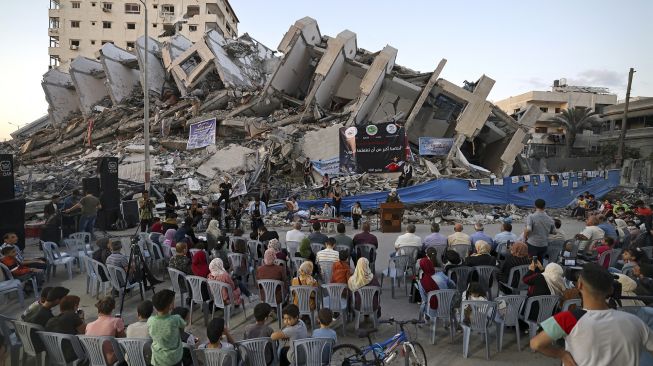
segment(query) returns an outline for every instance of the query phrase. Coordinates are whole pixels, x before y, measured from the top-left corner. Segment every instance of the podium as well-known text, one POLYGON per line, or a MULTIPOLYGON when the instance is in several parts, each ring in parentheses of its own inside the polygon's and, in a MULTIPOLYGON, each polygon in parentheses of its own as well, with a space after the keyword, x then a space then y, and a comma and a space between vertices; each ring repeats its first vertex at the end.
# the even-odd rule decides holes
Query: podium
POLYGON ((389 233, 400 232, 403 230, 401 228, 404 206, 401 202, 395 202, 393 203, 384 203, 380 204, 380 211, 381 231, 384 233, 389 233))

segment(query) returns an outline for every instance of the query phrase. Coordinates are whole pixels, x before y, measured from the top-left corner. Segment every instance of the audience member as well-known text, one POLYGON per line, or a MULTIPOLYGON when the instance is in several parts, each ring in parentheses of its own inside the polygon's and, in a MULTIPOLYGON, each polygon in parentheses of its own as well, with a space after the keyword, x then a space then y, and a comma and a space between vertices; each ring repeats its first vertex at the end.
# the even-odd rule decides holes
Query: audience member
POLYGON ((336 227, 337 231, 337 234, 332 238, 335 239, 336 246, 347 246, 351 253, 351 251, 353 248, 353 239, 345 234, 346 228, 344 224, 342 223, 338 223, 336 227))
POLYGON ((152 226, 151 224, 150 232, 164 234, 163 228, 163 224, 160 217, 153 217, 152 220, 152 226))
POLYGON ((258 229, 258 240, 262 242, 266 242, 272 240, 270 239, 275 239, 279 240, 279 236, 277 232, 275 231, 270 231, 264 226, 259 226, 258 229))
POLYGON ((294 363, 294 353, 291 347, 291 341, 308 338, 308 331, 303 321, 299 319, 299 310, 297 306, 293 304, 289 304, 283 308, 283 319, 284 327, 282 330, 274 332, 271 336, 272 341, 280 341, 280 366, 288 366, 294 363))
POLYGON ((395 254, 399 253, 402 248, 411 247, 417 248, 418 250, 422 248, 422 240, 419 236, 415 234, 416 228, 415 224, 408 224, 406 227, 406 232, 403 234, 398 236, 394 244, 395 254))
POLYGON ((444 261, 445 259, 444 268, 445 273, 448 273, 449 270, 463 265, 463 260, 457 252, 453 250, 447 250, 444 255, 444 261))
MULTIPOLYGON (((319 288, 318 282, 312 277, 313 269, 313 264, 309 261, 304 261, 300 266, 297 272, 297 277, 293 278, 291 282, 291 286, 309 286, 319 288)), ((309 302, 310 309, 312 310, 316 309, 316 302, 315 293, 312 293, 309 302)), ((293 304, 298 305, 299 300, 297 294, 293 292, 293 304)))
POLYGON ((287 261, 288 257, 287 251, 286 249, 282 249, 281 244, 278 239, 273 239, 268 242, 268 249, 274 249, 276 254, 276 258, 282 260, 287 261))
POLYGON ((475 253, 465 259, 465 265, 472 267, 479 266, 496 266, 497 262, 495 257, 493 257, 490 253, 492 249, 489 243, 488 243, 483 240, 477 240, 475 244, 475 253))
MULTIPOLYGON (((125 337, 125 327, 122 319, 114 316, 112 314, 115 309, 115 300, 111 297, 104 297, 98 301, 95 305, 98 311, 98 319, 86 325, 86 335, 93 336, 100 336, 125 337)), ((107 364, 113 364, 118 360, 112 347, 108 342, 103 345, 103 351, 107 364)))
POLYGON ((353 223, 353 228, 354 230, 358 230, 359 223, 361 219, 363 212, 361 205, 361 203, 357 201, 352 207, 351 211, 351 215, 353 223))
MULTIPOLYGON (((376 286, 380 287, 380 283, 371 270, 368 259, 363 257, 358 259, 354 274, 348 279, 348 289, 354 293, 354 309, 360 309, 361 303, 360 295, 356 291, 361 288, 367 286, 376 286)), ((377 316, 381 317, 381 310, 379 294, 378 293, 374 295, 373 302, 373 309, 377 309, 377 316)))
POLYGON ((235 341, 229 331, 225 326, 225 321, 221 318, 213 318, 209 323, 206 330, 207 332, 208 343, 206 345, 202 345, 200 348, 212 349, 233 350, 234 348, 235 341), (222 340, 223 336, 226 338, 226 341, 222 340))
MULTIPOLYGON (((318 321, 320 328, 313 330, 312 338, 327 338, 332 339, 334 346, 337 342, 337 333, 332 329, 330 329, 330 325, 333 320, 333 312, 327 308, 323 308, 318 311, 318 321)), ((323 354, 323 364, 326 365, 330 364, 331 347, 327 346, 323 354)))
POLYGON ((594 216, 589 216, 586 221, 586 227, 578 234, 575 235, 576 239, 580 240, 578 250, 580 252, 584 252, 590 249, 590 244, 597 240, 603 239, 604 235, 604 231, 598 227, 598 219, 594 216))
MULTIPOLYGON (((192 227, 193 225, 193 218, 187 216, 184 220, 183 224, 180 228, 176 230, 174 239, 176 243, 183 242, 190 244, 196 244, 199 240, 195 235, 192 227)), ((197 216, 200 217, 202 216, 197 216)))
POLYGON ((12 232, 8 232, 3 235, 3 243, 0 247, 0 251, 7 247, 12 247, 16 249, 16 258, 19 264, 27 267, 32 268, 43 270, 47 269, 47 262, 45 258, 35 258, 29 259, 25 258, 23 253, 24 245, 22 249, 18 242, 18 237, 16 233, 12 232))
MULTIPOLYGON (((228 272, 225 270, 223 261, 219 258, 214 258, 209 265, 210 272, 208 275, 208 279, 225 283, 231 287, 234 298, 235 305, 239 306, 242 302, 241 294, 251 298, 251 294, 247 288, 239 280, 237 285, 228 272)), ((222 288, 222 297, 225 304, 230 304, 229 294, 227 288, 222 288)))
MULTIPOLYGON (((84 311, 78 310, 80 299, 78 296, 68 295, 63 297, 60 303, 60 314, 50 319, 45 326, 45 331, 73 335, 84 335, 86 330, 86 325, 84 322, 84 311)), ((77 356, 69 342, 63 342, 61 346, 66 362, 73 362, 77 357, 77 356)))
MULTIPOLYGON (((495 247, 492 249, 496 249, 499 245, 503 244, 507 244, 509 242, 514 243, 518 241, 518 237, 512 231, 512 224, 505 221, 502 225, 502 230, 500 233, 496 234, 493 240, 495 247)), ((500 255, 504 255, 506 253, 499 253, 500 255)))
POLYGON ((48 321, 54 317, 52 309, 59 305, 62 299, 69 294, 69 289, 62 287, 54 287, 49 292, 46 301, 36 307, 30 312, 24 316, 24 321, 30 323, 39 325, 45 327, 48 321))
POLYGON ((137 310, 137 322, 131 324, 127 326, 126 331, 126 338, 151 338, 149 333, 149 329, 147 323, 148 320, 152 315, 154 308, 152 302, 149 300, 144 300, 138 305, 137 310))
MULTIPOLYGON (((419 266, 423 273, 421 278, 419 280, 421 287, 424 291, 423 296, 427 294, 432 291, 439 290, 440 288, 437 283, 433 277, 436 273, 433 263, 429 258, 423 258, 418 261, 419 266)), ((437 309, 438 305, 437 296, 432 296, 429 302, 430 309, 437 309)), ((426 310, 425 309, 427 298, 422 298, 422 311, 426 310)))
POLYGON ((422 249, 425 250, 430 247, 436 247, 447 246, 447 238, 440 233, 440 224, 433 222, 430 227, 431 233, 424 238, 423 242, 422 249))
POLYGON ((150 335, 152 339, 152 358, 151 360, 152 366, 180 366, 183 356, 183 346, 181 340, 180 332, 186 327, 186 323, 182 318, 177 315, 171 315, 170 313, 174 307, 175 293, 167 288, 154 294, 152 298, 152 302, 157 314, 149 318, 147 322, 150 335))
POLYGON ((631 247, 625 249, 622 254, 622 258, 624 263, 621 269, 622 273, 626 273, 627 271, 632 269, 635 265, 639 265, 641 263, 648 263, 649 259, 647 255, 641 248, 637 247, 631 247))
MULTIPOLYGON (((181 341, 192 348, 195 348, 198 344, 199 338, 195 337, 189 329, 185 328, 180 332, 181 341)), ((178 315, 188 326, 190 323, 190 310, 187 308, 182 306, 178 306, 173 308, 170 314, 173 316, 178 315)), ((185 365, 192 366, 192 356, 184 348, 183 363, 185 365)))
POLYGON ((266 303, 258 303, 254 308, 254 313, 255 323, 250 325, 246 327, 243 338, 246 340, 249 339, 265 337, 269 337, 273 334, 273 329, 268 325, 265 322, 270 315, 272 309, 270 305, 266 303))
POLYGON ((219 221, 215 219, 210 220, 206 230, 206 234, 207 248, 210 251, 214 249, 217 246, 219 238, 222 236, 222 232, 219 227, 219 221))
MULTIPOLYGON (((276 255, 273 249, 267 249, 264 254, 263 264, 257 268, 256 277, 257 280, 273 280, 282 281, 285 285, 287 282, 287 276, 284 267, 273 264, 277 256, 276 255)), ((276 292, 276 302, 281 304, 282 298, 282 289, 278 288, 276 292)), ((259 294, 261 301, 265 301, 265 293, 261 290, 259 294)))
POLYGON ((201 243, 196 246, 201 250, 195 252, 192 257, 191 269, 193 275, 202 277, 206 278, 209 274, 209 269, 207 256, 206 252, 203 247, 203 243, 201 243))
POLYGON ((26 281, 33 277, 42 272, 42 270, 35 268, 30 268, 24 265, 20 264, 17 258, 17 246, 7 246, 0 251, 2 255, 0 259, 0 263, 4 264, 8 268, 12 275, 14 279, 26 282, 27 286, 31 289, 31 281, 26 281))
MULTIPOLYGON (((615 245, 615 240, 612 238, 607 236, 602 239, 601 245, 597 245, 593 244, 591 250, 595 250, 598 256, 602 255, 606 251, 614 249, 615 245)), ((611 255, 609 253, 604 259, 603 263, 598 263, 605 268, 609 268, 610 260, 611 255)))
MULTIPOLYGON (((510 246, 510 255, 508 255, 501 265, 498 276, 502 293, 511 294, 511 290, 501 284, 502 283, 507 283, 509 278, 510 271, 515 267, 529 264, 528 252, 528 248, 525 243, 518 241, 510 246)), ((508 283, 508 286, 514 288, 518 287, 520 279, 518 275, 515 275, 512 280, 512 283, 508 283)), ((552 261, 555 259, 549 259, 552 261)))
POLYGON ((322 233, 321 232, 321 226, 319 222, 314 222, 312 225, 313 232, 308 235, 309 243, 317 243, 324 244, 326 240, 328 237, 322 233))
POLYGON ((188 275, 192 274, 192 270, 191 263, 187 255, 187 244, 183 242, 178 242, 175 248, 175 255, 171 258, 169 262, 168 267, 181 271, 188 275))
POLYGON ((471 240, 470 236, 463 232, 463 225, 457 222, 454 226, 454 233, 448 236, 448 246, 451 247, 457 245, 466 245, 471 246, 471 240))
POLYGON ((528 247, 529 255, 543 258, 547 251, 548 241, 548 236, 554 232, 554 221, 545 211, 546 202, 542 199, 536 199, 534 203, 535 207, 535 212, 528 215, 526 221, 526 227, 524 231, 524 238, 528 247))
POLYGON ((475 246, 475 243, 480 240, 484 241, 489 244, 492 250, 496 249, 496 245, 493 241, 491 237, 484 232, 484 227, 482 223, 478 222, 474 224, 475 231, 476 232, 469 236, 471 241, 472 246, 475 246))
POLYGON ((176 229, 167 229, 164 235, 164 238, 163 245, 166 245, 172 248, 176 247, 176 243, 174 239, 176 234, 176 229))
POLYGON ((598 215, 596 216, 597 218, 599 223, 597 227, 604 231, 604 236, 610 237, 616 241, 618 240, 618 235, 615 226, 608 222, 606 216, 602 215, 598 215))
POLYGON ((290 241, 294 241, 299 243, 306 235, 301 231, 302 226, 300 222, 296 222, 294 223, 293 224, 293 229, 288 231, 286 234, 286 239, 285 237, 286 242, 290 241))
POLYGON ((339 255, 338 251, 334 250, 336 243, 335 238, 328 238, 326 242, 326 248, 317 252, 316 257, 316 264, 320 265, 322 263, 327 262, 336 263, 339 259, 339 255))
POLYGON ((378 249, 378 238, 374 235, 370 233, 371 227, 370 222, 364 222, 361 227, 362 231, 354 236, 352 241, 354 245, 365 244, 369 244, 373 245, 378 249))
POLYGON ((554 220, 554 232, 550 234, 549 235, 549 241, 565 241, 566 239, 566 234, 562 228, 561 230, 561 227, 562 223, 560 219, 556 218, 554 220))
MULTIPOLYGON (((528 297, 547 295, 551 295, 562 296, 565 289, 565 284, 563 276, 564 272, 561 266, 556 263, 549 263, 544 269, 540 261, 534 258, 534 259, 529 266, 529 271, 524 275, 523 282, 529 286, 527 293, 528 297)), ((530 314, 526 314, 530 320, 536 320, 538 315, 539 307, 535 303, 531 308, 530 314)))
POLYGON ((27 315, 38 309, 39 305, 43 305, 47 300, 48 295, 50 291, 51 291, 53 287, 51 287, 47 286, 42 288, 39 295, 39 299, 28 306, 28 307, 21 315, 21 319, 24 320, 27 315))
POLYGON ((343 250, 338 252, 339 256, 339 260, 333 264, 332 269, 332 274, 331 283, 336 283, 347 284, 348 280, 351 275, 351 268, 349 263, 350 261, 349 251, 343 250))

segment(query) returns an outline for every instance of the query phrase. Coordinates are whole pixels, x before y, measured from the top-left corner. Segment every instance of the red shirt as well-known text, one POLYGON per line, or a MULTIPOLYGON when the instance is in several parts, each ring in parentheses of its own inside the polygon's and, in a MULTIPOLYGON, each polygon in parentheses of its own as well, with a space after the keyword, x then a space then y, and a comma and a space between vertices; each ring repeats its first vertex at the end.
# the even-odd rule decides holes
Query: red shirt
POLYGON ((18 264, 18 263, 15 257, 6 256, 0 259, 0 260, 4 265, 8 267, 14 277, 14 278, 25 275, 31 272, 29 267, 18 264))
MULTIPOLYGON (((603 253, 607 251, 612 249, 612 248, 606 245, 602 245, 602 246, 596 248, 597 253, 599 256, 603 253)), ((610 261, 610 256, 607 256, 604 260, 604 262, 602 263, 597 263, 599 264, 603 266, 603 267, 607 269, 609 267, 610 261)))
POLYGON ((634 211, 636 215, 641 216, 651 216, 653 215, 653 211, 649 208, 645 207, 641 208, 639 207, 634 210, 634 211))
POLYGON ((163 225, 162 222, 159 221, 151 225, 151 232, 161 233, 162 234, 164 233, 163 229, 163 225))

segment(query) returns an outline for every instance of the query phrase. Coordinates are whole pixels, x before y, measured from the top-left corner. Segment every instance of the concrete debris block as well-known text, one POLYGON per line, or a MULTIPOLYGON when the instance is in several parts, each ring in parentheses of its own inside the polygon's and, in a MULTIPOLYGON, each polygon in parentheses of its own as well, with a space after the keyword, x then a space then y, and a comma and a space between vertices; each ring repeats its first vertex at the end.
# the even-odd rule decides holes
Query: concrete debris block
POLYGON ((78 93, 82 113, 87 117, 91 115, 94 107, 104 99, 110 97, 106 85, 106 75, 100 62, 85 57, 79 56, 73 60, 70 66, 70 74, 74 85, 78 93))
POLYGON ((162 47, 160 43, 154 39, 150 37, 148 39, 147 51, 145 49, 145 37, 142 36, 137 39, 135 45, 140 70, 145 70, 145 54, 147 53, 148 61, 148 88, 149 92, 162 97, 164 89, 173 87, 168 82, 168 76, 162 60, 162 47))
POLYGON ((254 150, 245 147, 232 144, 226 148, 220 150, 215 154, 204 160, 202 164, 197 169, 197 173, 207 178, 211 179, 215 177, 217 171, 225 172, 237 169, 242 169, 247 167, 246 162, 246 155, 254 153, 254 150))
POLYGON ((183 96, 187 95, 190 91, 193 88, 209 74, 215 67, 213 61, 215 57, 204 41, 201 41, 196 43, 190 48, 185 51, 173 61, 169 68, 177 86, 183 96))
POLYGON ((312 160, 327 160, 339 156, 339 130, 342 124, 336 124, 332 126, 311 131, 304 134, 302 145, 302 151, 304 156, 308 157, 312 160))
POLYGON ((167 149, 173 151, 185 151, 186 149, 187 144, 187 140, 161 140, 160 142, 161 146, 162 146, 167 149))
MULTIPOLYGON (((130 152, 141 153, 145 151, 145 145, 143 144, 130 144, 124 147, 125 151, 130 152)), ((152 145, 149 146, 150 152, 151 153, 156 153, 156 151, 152 145)))
POLYGON ((186 51, 193 46, 192 42, 184 36, 180 34, 176 34, 171 37, 163 44, 162 49, 162 60, 165 67, 168 72, 170 72, 174 61, 179 57, 186 51))
POLYGON ((48 105, 48 114, 50 119, 55 127, 59 127, 73 114, 81 110, 80 100, 72 80, 70 74, 54 69, 52 69, 43 75, 42 85, 48 105))
POLYGON ((199 181, 196 179, 191 178, 187 178, 186 184, 189 192, 197 192, 201 191, 201 187, 199 181))
POLYGON ((215 56, 214 63, 221 80, 226 87, 237 88, 251 88, 254 84, 245 73, 241 70, 239 66, 235 64, 223 48, 227 44, 223 36, 213 29, 205 34, 204 41, 215 56))
POLYGON ((106 43, 100 50, 100 59, 107 79, 108 89, 111 99, 114 104, 119 104, 131 96, 134 89, 140 87, 140 73, 138 69, 134 69, 129 65, 138 64, 137 57, 131 53, 114 45, 113 43, 106 43))
POLYGON ((118 175, 119 179, 122 179, 134 182, 140 183, 144 183, 145 165, 145 161, 140 161, 142 162, 138 162, 126 164, 120 164, 118 171, 118 175))

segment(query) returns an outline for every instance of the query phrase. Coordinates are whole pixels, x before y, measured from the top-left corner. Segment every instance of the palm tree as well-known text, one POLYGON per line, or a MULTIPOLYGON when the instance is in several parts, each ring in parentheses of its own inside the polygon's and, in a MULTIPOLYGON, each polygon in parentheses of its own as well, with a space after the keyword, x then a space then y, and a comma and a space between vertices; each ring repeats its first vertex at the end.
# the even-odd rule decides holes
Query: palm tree
POLYGON ((561 115, 554 117, 554 120, 559 122, 566 128, 565 139, 565 143, 566 147, 562 157, 569 157, 571 154, 577 133, 581 132, 588 127, 594 126, 598 123, 597 114, 589 108, 579 107, 574 107, 572 108, 562 110, 561 115))

